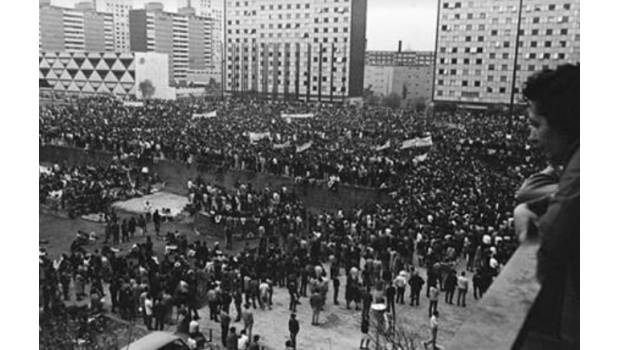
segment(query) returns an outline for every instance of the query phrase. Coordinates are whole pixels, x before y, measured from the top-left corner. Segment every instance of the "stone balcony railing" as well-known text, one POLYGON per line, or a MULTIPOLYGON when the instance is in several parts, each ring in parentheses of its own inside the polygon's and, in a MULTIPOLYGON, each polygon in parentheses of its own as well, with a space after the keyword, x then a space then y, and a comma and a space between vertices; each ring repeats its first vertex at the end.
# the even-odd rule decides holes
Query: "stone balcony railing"
POLYGON ((534 305, 540 289, 540 285, 536 278, 536 254, 540 244, 534 240, 522 244, 513 255, 477 306, 471 310, 471 315, 463 324, 453 337, 451 343, 445 348, 451 350, 468 350, 549 349, 539 341, 532 342, 527 330, 527 320, 534 305))

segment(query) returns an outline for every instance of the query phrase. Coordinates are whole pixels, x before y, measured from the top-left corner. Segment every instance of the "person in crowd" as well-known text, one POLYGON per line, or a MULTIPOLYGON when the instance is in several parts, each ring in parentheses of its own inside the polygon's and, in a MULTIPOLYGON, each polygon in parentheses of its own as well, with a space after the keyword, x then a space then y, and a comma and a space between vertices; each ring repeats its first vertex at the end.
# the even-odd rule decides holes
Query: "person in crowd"
POLYGON ((226 346, 227 337, 231 322, 231 318, 227 312, 223 308, 220 312, 220 318, 221 336, 221 340, 223 345, 226 346))
POLYGON ((425 349, 428 349, 428 344, 432 345, 432 350, 434 350, 438 349, 437 342, 437 337, 439 324, 438 321, 439 314, 437 310, 435 310, 430 317, 430 338, 427 340, 422 342, 423 345, 425 349))
POLYGON ((300 326, 298 321, 296 318, 296 314, 292 313, 289 320, 288 327, 290 335, 290 339, 292 342, 294 348, 296 348, 297 342, 296 344, 296 339, 298 332, 299 334, 300 326))
POLYGON ((236 333, 236 328, 231 326, 226 340, 226 349, 229 350, 238 350, 238 336, 236 333))
POLYGON ((247 335, 246 334, 245 330, 241 330, 238 338, 238 342, 237 349, 242 350, 246 350, 249 344, 249 339, 247 335))
POLYGON ((244 330, 245 330, 249 337, 251 337, 252 333, 252 329, 254 324, 254 316, 250 309, 250 304, 245 303, 244 308, 245 308, 242 314, 242 318, 244 326, 244 330))
POLYGON ((429 317, 431 317, 432 313, 437 311, 439 295, 440 293, 438 287, 434 284, 433 283, 430 287, 429 296, 429 317))
POLYGON ((408 282, 410 289, 410 305, 413 306, 419 306, 420 293, 425 282, 423 278, 418 274, 417 270, 414 270, 408 282))
POLYGON ((314 290, 311 295, 310 298, 310 304, 312 311, 312 320, 311 325, 319 325, 319 320, 321 308, 323 304, 323 299, 319 291, 318 290, 314 290))
POLYGON ((452 270, 448 275, 444 284, 445 288, 445 300, 446 304, 453 304, 453 300, 454 294, 457 284, 457 280, 456 271, 452 270))
POLYGON ((466 276, 466 272, 462 271, 460 276, 459 276, 457 281, 458 289, 457 302, 457 306, 467 307, 466 306, 466 297, 469 284, 469 280, 466 276))
POLYGON ((251 341, 248 347, 248 350, 260 350, 260 345, 259 343, 260 339, 260 335, 254 335, 252 342, 251 341))

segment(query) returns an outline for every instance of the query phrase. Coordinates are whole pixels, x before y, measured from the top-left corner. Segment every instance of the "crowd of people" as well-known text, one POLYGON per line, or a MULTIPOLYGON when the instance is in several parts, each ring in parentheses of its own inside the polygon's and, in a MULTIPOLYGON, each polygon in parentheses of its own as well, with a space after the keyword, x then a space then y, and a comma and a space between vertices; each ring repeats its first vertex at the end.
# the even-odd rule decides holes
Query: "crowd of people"
MULTIPOLYGON (((255 220, 256 247, 245 246, 238 254, 225 254, 218 244, 212 248, 200 241, 189 243, 184 236, 168 234, 166 253, 154 252, 149 236, 124 257, 107 246, 100 252, 73 251, 55 263, 42 257, 44 309, 50 309, 55 299, 65 297, 66 280, 88 282, 97 299, 104 295, 103 284, 109 285, 112 309, 127 318, 143 317, 146 327, 160 329, 172 320, 175 308, 179 331, 196 334, 197 307, 206 302, 212 320, 222 322, 222 343, 230 349, 240 335, 230 329, 231 304, 237 320, 242 320, 247 347, 254 343, 252 308, 270 308, 275 287, 287 288, 290 298, 289 311, 295 312, 300 299, 307 296, 313 310, 312 324, 320 324, 320 311, 326 306, 330 280, 334 291, 333 304, 339 304, 340 276, 344 277, 344 305, 362 310, 362 328, 368 328, 370 303, 384 301, 393 315, 395 302, 404 303, 405 288, 409 285, 410 305, 417 306, 424 284, 429 301, 429 316, 436 312, 439 291, 446 291, 445 303, 452 304, 454 291, 458 289, 457 304, 465 308, 469 282, 462 269, 475 272, 471 282, 475 297, 482 295, 517 246, 511 221, 515 190, 524 178, 541 169, 545 163, 525 146, 527 122, 524 116, 505 113, 436 112, 431 116, 415 112, 378 107, 359 107, 309 105, 293 102, 228 99, 224 101, 147 101, 144 108, 126 107, 114 99, 90 98, 70 105, 42 107, 40 115, 40 143, 113 151, 120 158, 132 154, 140 159, 167 158, 232 168, 266 172, 305 179, 322 179, 337 175, 343 183, 386 189, 393 199, 388 203, 367 205, 347 210, 335 208, 311 212, 287 187, 254 189, 251 184, 240 184, 229 190, 203 181, 200 177, 188 180, 188 195, 194 209, 208 211, 214 216, 230 216, 255 220), (432 147, 400 149, 402 140, 431 135, 432 147), (280 113, 313 113, 313 118, 288 121, 280 113), (269 132, 272 138, 251 142, 247 132, 269 132), (217 111, 214 118, 191 119, 194 112, 217 111), (309 148, 298 153, 295 146, 313 141, 309 148), (426 279, 419 273, 422 266, 426 271, 426 279), (288 143, 291 147, 273 147, 288 143)), ((235 233, 235 226, 228 226, 227 239, 235 233)), ((114 180, 95 171, 93 176, 114 180)), ((52 190, 58 181, 49 181, 52 190)))
POLYGON ((122 101, 106 98, 80 99, 74 104, 40 106, 40 144, 65 144, 87 149, 106 150, 119 154, 133 154, 142 159, 162 157, 190 162, 198 161, 233 168, 267 172, 310 180, 326 180, 336 175, 342 183, 373 187, 393 188, 399 180, 400 176, 416 165, 411 149, 401 149, 401 142, 428 133, 436 140, 448 139, 451 146, 462 137, 473 136, 465 139, 467 147, 482 148, 484 152, 492 147, 509 158, 521 156, 519 137, 508 138, 496 127, 518 122, 499 115, 471 122, 469 116, 434 116, 430 119, 415 113, 383 107, 352 107, 307 104, 300 102, 230 98, 223 101, 190 100, 169 102, 149 101, 142 107, 125 107, 122 101), (452 121, 449 125, 458 125, 456 130, 446 131, 445 125, 429 122, 438 118, 452 121), (310 113, 312 118, 292 119, 282 118, 282 114, 310 113), (216 117, 194 119, 192 115, 211 111, 216 112, 216 117), (250 133, 262 133, 264 138, 252 140, 250 133), (306 145, 311 142, 310 147, 302 151, 297 146, 306 145))

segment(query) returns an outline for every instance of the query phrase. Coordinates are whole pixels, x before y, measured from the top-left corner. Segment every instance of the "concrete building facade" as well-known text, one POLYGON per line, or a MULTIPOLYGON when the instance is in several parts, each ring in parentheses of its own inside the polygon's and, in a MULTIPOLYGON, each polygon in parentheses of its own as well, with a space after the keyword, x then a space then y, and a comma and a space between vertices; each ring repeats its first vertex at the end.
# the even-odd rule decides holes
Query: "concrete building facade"
POLYGON ((130 52, 129 37, 129 12, 132 8, 132 0, 94 0, 95 11, 108 13, 112 14, 114 43, 114 51, 119 52, 130 52))
POLYGON ((113 20, 111 14, 96 12, 93 8, 81 3, 75 9, 65 8, 48 5, 41 5, 39 8, 39 49, 43 51, 110 51, 114 50, 113 28, 112 26, 113 20))
POLYGON ((431 99, 432 95, 432 79, 434 56, 434 52, 430 51, 401 51, 399 42, 399 51, 367 51, 365 59, 366 63, 364 71, 364 88, 369 89, 375 94, 381 96, 387 96, 393 93, 398 94, 402 99, 405 105, 421 99, 426 101, 431 99))
POLYGON ((211 37, 212 61, 211 66, 207 69, 209 72, 208 76, 202 75, 202 71, 190 69, 188 74, 195 75, 208 80, 217 76, 216 82, 221 82, 221 75, 223 64, 223 43, 224 23, 223 19, 224 13, 224 0, 190 0, 190 6, 196 9, 196 14, 200 16, 210 18, 212 22, 211 33, 211 37))
POLYGON ((428 66, 433 65, 435 55, 433 51, 366 51, 365 64, 375 66, 410 66, 421 65, 428 66))
POLYGON ((563 63, 579 63, 580 42, 579 17, 579 0, 481 0, 469 1, 439 0, 436 46, 436 58, 433 83, 433 100, 439 102, 448 102, 494 104, 514 104, 522 102, 521 91, 522 85, 532 73, 547 68, 552 69, 563 63))
POLYGON ((182 8, 176 13, 164 12, 162 3, 150 3, 145 5, 144 9, 130 10, 130 46, 132 51, 143 52, 157 52, 167 54, 171 58, 169 62, 169 71, 170 81, 179 84, 187 81, 189 70, 207 70, 212 64, 211 29, 211 19, 196 15, 193 8, 182 8))
POLYGON ((367 0, 263 0, 247 1, 225 0, 225 91, 229 93, 254 93, 273 98, 288 98, 332 102, 342 101, 347 98, 361 96, 363 92, 367 0))

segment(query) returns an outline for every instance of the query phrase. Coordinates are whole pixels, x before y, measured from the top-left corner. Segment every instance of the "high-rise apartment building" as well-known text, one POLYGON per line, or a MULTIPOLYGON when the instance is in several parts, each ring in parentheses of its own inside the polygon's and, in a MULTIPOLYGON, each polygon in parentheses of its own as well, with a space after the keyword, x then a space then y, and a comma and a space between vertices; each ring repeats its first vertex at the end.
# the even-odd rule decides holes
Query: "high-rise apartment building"
POLYGON ((522 103, 521 89, 528 76, 537 71, 547 68, 552 69, 564 63, 578 63, 580 53, 579 0, 480 0, 468 1, 440 0, 439 3, 433 95, 434 102, 485 103, 498 103, 505 104, 522 103))
POLYGON ((187 81, 188 70, 204 70, 212 65, 211 28, 211 18, 196 16, 193 8, 180 8, 177 13, 164 12, 162 3, 147 3, 144 9, 135 9, 130 11, 130 46, 132 51, 145 52, 156 52, 168 54, 170 58, 170 80, 179 83, 187 81))
POLYGON ((327 101, 341 101, 346 98, 362 96, 363 86, 367 0, 225 0, 225 90, 230 93, 257 93, 265 96, 327 101))
MULTIPOLYGON (((212 19, 211 41, 212 47, 212 70, 220 73, 222 68, 223 48, 223 34, 224 28, 223 24, 224 8, 224 0, 188 0, 191 7, 196 8, 196 14, 200 16, 207 17, 212 19)), ((217 80, 221 80, 219 77, 217 80)))
POLYGON ((368 65, 379 66, 383 65, 388 66, 402 66, 433 65, 434 61, 434 51, 366 51, 365 64, 368 65))
POLYGON ((130 52, 129 37, 129 12, 132 7, 132 0, 94 0, 95 11, 108 13, 112 14, 113 22, 114 44, 114 51, 119 52, 130 52))
POLYGON ((88 51, 101 52, 114 50, 113 25, 113 20, 111 14, 96 12, 92 7, 84 3, 80 3, 73 9, 47 5, 43 5, 39 7, 39 49, 43 51, 88 51))

